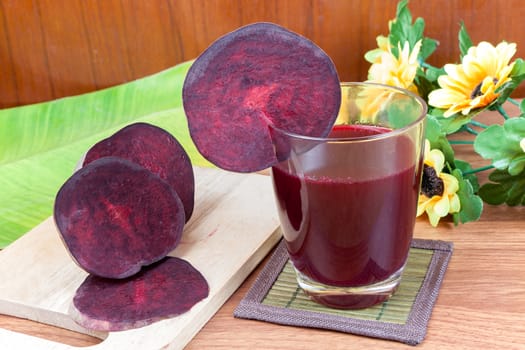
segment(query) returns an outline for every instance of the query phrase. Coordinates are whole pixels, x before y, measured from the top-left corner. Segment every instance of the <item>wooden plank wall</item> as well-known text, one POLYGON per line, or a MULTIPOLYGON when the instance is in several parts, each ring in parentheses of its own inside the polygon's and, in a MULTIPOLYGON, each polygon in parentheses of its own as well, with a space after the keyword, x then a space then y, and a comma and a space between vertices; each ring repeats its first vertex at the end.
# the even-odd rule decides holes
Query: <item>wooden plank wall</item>
MULTIPOLYGON (((0 0, 0 108, 28 104, 91 91, 122 83, 154 73, 183 61, 194 58, 216 38, 242 25, 257 21, 272 21, 304 35, 318 44, 333 58, 342 80, 365 80, 369 65, 363 58, 363 54, 376 46, 375 37, 388 31, 388 20, 395 16, 397 0, 0 0)), ((457 35, 460 22, 464 21, 475 43, 485 39, 495 44, 504 39, 518 44, 518 57, 525 57, 525 2, 521 0, 413 0, 408 4, 414 17, 423 17, 426 22, 426 35, 440 41, 440 46, 430 61, 437 66, 458 60, 457 35)), ((522 87, 516 95, 524 95, 525 91, 522 87)))

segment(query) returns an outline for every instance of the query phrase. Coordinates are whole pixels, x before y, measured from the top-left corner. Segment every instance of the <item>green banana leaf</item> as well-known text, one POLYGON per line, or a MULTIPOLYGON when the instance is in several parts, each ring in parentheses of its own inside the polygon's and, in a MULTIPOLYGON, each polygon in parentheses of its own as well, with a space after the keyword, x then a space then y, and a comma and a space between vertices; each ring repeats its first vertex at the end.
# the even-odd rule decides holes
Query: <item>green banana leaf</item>
POLYGON ((197 151, 190 137, 182 104, 182 87, 185 76, 192 62, 190 61, 178 65, 153 75, 121 85, 95 92, 32 105, 0 110, 0 249, 5 247, 51 215, 56 192, 72 173, 78 161, 91 145, 115 132, 126 125, 138 121, 147 122, 161 127, 172 133, 186 149, 195 166, 207 166, 211 165, 197 151))

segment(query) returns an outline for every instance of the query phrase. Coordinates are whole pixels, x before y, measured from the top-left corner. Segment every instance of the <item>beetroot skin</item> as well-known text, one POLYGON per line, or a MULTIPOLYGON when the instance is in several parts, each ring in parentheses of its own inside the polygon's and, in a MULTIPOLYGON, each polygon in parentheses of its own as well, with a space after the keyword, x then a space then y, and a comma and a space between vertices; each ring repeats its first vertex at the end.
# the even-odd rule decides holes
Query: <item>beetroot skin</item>
POLYGON ((268 125, 272 124, 286 131, 304 135, 320 137, 328 135, 337 116, 341 100, 340 82, 333 62, 319 47, 309 40, 277 25, 269 23, 256 23, 241 28, 220 38, 199 56, 190 68, 183 86, 183 102, 192 139, 203 156, 220 168, 240 172, 253 172, 269 167, 278 162, 268 125))
POLYGON ((125 278, 138 272, 142 266, 148 265, 165 257, 180 241, 185 220, 184 208, 175 190, 166 182, 148 170, 130 161, 115 157, 104 157, 87 164, 71 176, 58 191, 54 207, 54 218, 62 239, 76 262, 89 273, 108 278, 125 278))
POLYGON ((70 312, 76 322, 88 329, 103 331, 118 331, 145 326, 159 320, 176 316, 188 311, 197 303, 208 296, 209 288, 205 278, 191 264, 179 258, 167 257, 159 262, 143 269, 137 275, 121 280, 106 279, 94 276, 88 276, 78 289, 74 298, 70 312))
POLYGON ((106 139, 102 140, 90 148, 85 157, 83 165, 87 165, 94 160, 108 156, 113 156, 123 158, 138 164, 156 174, 170 184, 178 194, 184 206, 186 221, 191 217, 194 206, 194 174, 190 159, 183 147, 171 134, 159 127, 145 123, 135 123, 125 127, 106 139))

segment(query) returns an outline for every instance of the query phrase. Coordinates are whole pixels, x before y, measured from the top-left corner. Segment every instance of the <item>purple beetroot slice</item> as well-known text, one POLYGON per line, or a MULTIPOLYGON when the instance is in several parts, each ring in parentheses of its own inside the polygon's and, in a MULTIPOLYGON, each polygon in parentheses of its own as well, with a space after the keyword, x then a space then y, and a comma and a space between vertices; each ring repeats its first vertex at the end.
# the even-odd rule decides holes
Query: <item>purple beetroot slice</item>
POLYGON ((341 100, 340 82, 333 62, 319 47, 309 40, 277 25, 269 23, 256 23, 241 28, 218 39, 198 57, 189 70, 183 86, 183 103, 191 136, 201 154, 210 161, 223 169, 241 172, 257 171, 273 165, 281 160, 276 156, 268 125, 272 124, 286 131, 309 136, 322 137, 328 135, 337 116, 341 100))
POLYGON ((187 222, 191 218, 194 206, 194 193, 195 189, 193 168, 189 157, 183 147, 170 133, 159 127, 149 124, 140 122, 126 126, 111 136, 100 141, 89 149, 82 165, 88 164, 94 160, 102 157, 113 156, 124 158, 140 165, 156 174, 169 183, 175 190, 183 203, 187 222))
POLYGON ((91 274, 109 278, 125 278, 138 272, 142 266, 148 265, 161 259, 177 246, 180 241, 185 220, 184 211, 181 201, 170 185, 159 177, 141 166, 121 158, 111 157, 104 157, 90 163, 73 174, 58 191, 54 206, 54 218, 62 239, 77 264, 91 274))
POLYGON ((70 309, 70 313, 75 321, 87 329, 102 331, 118 331, 145 326, 159 320, 173 317, 182 314, 189 310, 197 303, 208 296, 209 292, 208 284, 202 274, 186 261, 179 258, 169 257, 143 269, 138 274, 122 280, 107 279, 89 275, 77 290, 70 309))

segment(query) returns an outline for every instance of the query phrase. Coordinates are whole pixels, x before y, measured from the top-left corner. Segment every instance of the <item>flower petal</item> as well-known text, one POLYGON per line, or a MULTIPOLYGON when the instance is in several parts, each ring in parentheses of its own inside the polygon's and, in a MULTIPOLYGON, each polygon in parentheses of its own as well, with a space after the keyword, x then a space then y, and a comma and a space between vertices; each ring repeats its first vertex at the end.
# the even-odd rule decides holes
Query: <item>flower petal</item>
POLYGON ((452 175, 445 173, 441 173, 439 177, 443 180, 446 193, 451 194, 456 193, 459 189, 459 183, 457 179, 457 178, 452 175))
POLYGON ((467 115, 474 109, 486 107, 499 96, 495 91, 509 80, 514 63, 509 65, 510 60, 516 52, 516 45, 503 42, 495 47, 487 42, 482 42, 475 46, 470 47, 463 59, 461 64, 446 64, 444 68, 446 75, 439 76, 438 81, 440 88, 431 92, 428 97, 428 104, 441 109, 446 109, 444 117, 448 118, 458 113, 467 115))
POLYGON ((445 159, 444 155, 441 150, 437 149, 434 149, 429 152, 428 156, 428 160, 429 164, 426 164, 433 167, 438 175, 440 174, 444 166, 445 159))
POLYGON ((399 58, 393 54, 389 45, 387 50, 381 50, 381 56, 377 57, 378 52, 374 52, 366 58, 374 62, 369 69, 368 74, 368 81, 380 83, 407 89, 417 93, 417 86, 413 83, 419 66, 417 59, 422 42, 418 42, 411 51, 408 41, 403 44, 403 48, 399 42, 398 46, 399 58))
POLYGON ((456 213, 460 211, 461 207, 461 205, 459 197, 455 194, 449 198, 450 207, 449 212, 450 213, 456 213))
POLYGON ((434 204, 433 208, 437 215, 443 217, 447 215, 448 215, 450 207, 448 196, 443 196, 434 204))
POLYGON ((421 194, 419 195, 417 212, 416 216, 418 217, 424 213, 429 205, 432 203, 432 199, 429 198, 423 194, 421 194))
POLYGON ((430 224, 434 227, 436 227, 438 224, 440 220, 441 216, 436 213, 433 209, 433 207, 429 207, 426 212, 429 219, 430 224))

